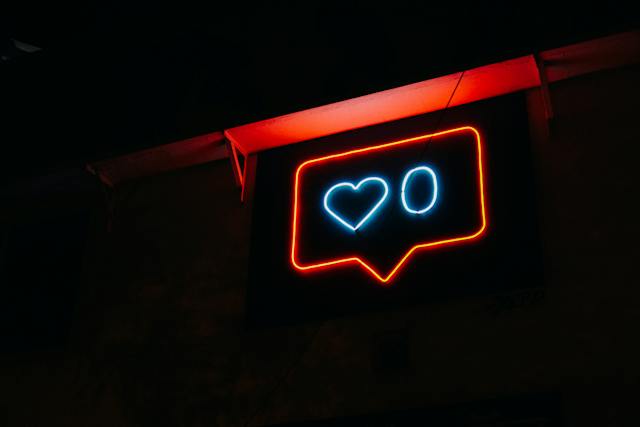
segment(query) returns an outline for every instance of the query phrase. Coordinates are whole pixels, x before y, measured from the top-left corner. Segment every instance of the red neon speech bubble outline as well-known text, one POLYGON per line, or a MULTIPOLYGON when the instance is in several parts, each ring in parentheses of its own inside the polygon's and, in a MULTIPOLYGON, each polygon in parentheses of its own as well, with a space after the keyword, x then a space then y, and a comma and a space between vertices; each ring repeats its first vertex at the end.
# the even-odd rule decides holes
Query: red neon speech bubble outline
POLYGON ((391 279, 396 276, 400 269, 414 252, 424 249, 431 249, 477 239, 485 232, 487 225, 485 202, 484 169, 482 140, 479 132, 473 126, 465 126, 387 143, 325 156, 305 161, 299 165, 295 173, 291 247, 290 261, 296 270, 307 271, 318 269, 324 269, 345 264, 359 264, 374 277, 383 284, 390 283, 391 279), (335 159, 349 157, 358 154, 381 150, 405 144, 416 143, 432 138, 464 131, 470 131, 475 135, 477 148, 477 175, 480 195, 479 199, 482 223, 479 229, 471 234, 416 244, 410 248, 394 267, 387 275, 383 276, 358 256, 351 256, 307 265, 303 265, 296 260, 298 217, 298 196, 301 171, 308 166, 335 159))

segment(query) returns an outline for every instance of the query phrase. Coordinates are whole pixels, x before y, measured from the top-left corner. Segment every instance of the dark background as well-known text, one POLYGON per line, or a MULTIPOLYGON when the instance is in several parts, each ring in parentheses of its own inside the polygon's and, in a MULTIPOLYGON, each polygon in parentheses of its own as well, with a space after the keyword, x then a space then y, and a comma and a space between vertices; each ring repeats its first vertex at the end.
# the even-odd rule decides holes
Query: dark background
POLYGON ((0 166, 0 176, 3 180, 70 166, 246 123, 431 78, 435 76, 633 28, 638 21, 632 2, 616 1, 563 4, 556 2, 506 3, 492 7, 482 2, 413 2, 409 1, 297 2, 293 4, 254 4, 206 2, 196 5, 185 2, 152 2, 94 1, 75 6, 54 2, 13 2, 4 6, 0 19, 0 49, 7 58, 0 67, 3 149, 0 166), (37 53, 21 54, 10 47, 10 37, 43 48, 37 53))
POLYGON ((539 138, 534 142, 536 176, 540 182, 540 219, 546 271, 545 289, 452 300, 390 312, 376 312, 259 331, 244 328, 250 219, 246 207, 240 204, 227 159, 124 183, 106 197, 101 187, 86 185, 84 163, 267 117, 408 83, 546 48, 552 48, 638 27, 633 2, 514 4, 491 8, 483 4, 403 2, 341 5, 314 3, 297 6, 164 5, 101 1, 78 6, 13 2, 0 12, 2 95, 0 175, 3 187, 31 176, 43 177, 0 201, 2 274, 26 279, 14 284, 2 278, 2 313, 27 314, 4 328, 8 332, 0 362, 0 425, 154 426, 167 425, 258 425, 365 414, 514 395, 527 391, 559 391, 568 426, 638 425, 639 348, 636 341, 638 320, 638 166, 639 66, 631 65, 565 80, 550 85, 556 119, 549 137, 540 137, 547 125, 538 90, 527 91, 529 118, 539 138), (8 37, 44 48, 32 55, 14 51, 8 37), (88 205, 92 210, 89 222, 81 218, 88 205))
MULTIPOLYGON (((272 150, 259 154, 253 211, 247 313, 250 326, 261 326, 319 319, 377 309, 393 310, 407 305, 543 286, 538 220, 536 181, 533 172, 532 150, 524 93, 517 93, 442 111, 272 150), (289 259, 294 175, 297 168, 303 161, 329 154, 458 127, 469 124, 479 130, 483 137, 486 205, 488 229, 481 239, 441 248, 416 252, 392 280, 390 286, 383 286, 358 265, 307 272, 294 270, 289 259)), ((448 183, 457 191, 456 197, 464 200, 463 208, 451 201, 436 206, 431 216, 449 236, 471 234, 478 229, 478 195, 473 191, 466 193, 458 188, 469 186, 468 175, 463 183, 457 182, 464 173, 477 167, 477 161, 466 158, 467 151, 446 150, 446 138, 414 149, 384 156, 390 161, 353 162, 340 168, 330 168, 321 184, 325 186, 345 175, 364 176, 373 173, 391 176, 401 164, 403 171, 421 160, 428 163, 433 155, 444 185, 448 183), (459 212, 464 209, 471 211, 470 217, 459 212), (444 162, 443 154, 453 157, 444 162)), ((370 262, 384 276, 412 245, 422 241, 418 237, 408 241, 405 211, 394 217, 394 210, 388 207, 368 227, 376 233, 362 243, 367 250, 347 249, 349 256, 354 252, 370 262)), ((334 228, 343 226, 332 223, 328 229, 321 225, 300 228, 298 259, 304 264, 343 257, 344 253, 334 228), (338 247, 326 248, 331 242, 338 247)), ((310 170, 303 174, 300 200, 307 217, 298 224, 314 220, 309 210, 322 210, 320 201, 315 206, 304 194, 315 194, 310 170)), ((390 193, 387 205, 399 204, 399 183, 388 179, 390 193)), ((464 138, 473 140, 471 153, 475 153, 475 139, 466 134, 464 138)), ((473 174, 471 180, 474 188, 478 185, 473 174)))
POLYGON ((435 408, 416 409, 405 411, 393 411, 361 416, 287 424, 279 427, 326 427, 369 426, 383 426, 387 427, 424 425, 466 427, 500 426, 505 427, 558 427, 563 425, 562 404, 562 397, 557 394, 533 394, 529 393, 504 399, 485 400, 477 402, 446 406, 435 408))

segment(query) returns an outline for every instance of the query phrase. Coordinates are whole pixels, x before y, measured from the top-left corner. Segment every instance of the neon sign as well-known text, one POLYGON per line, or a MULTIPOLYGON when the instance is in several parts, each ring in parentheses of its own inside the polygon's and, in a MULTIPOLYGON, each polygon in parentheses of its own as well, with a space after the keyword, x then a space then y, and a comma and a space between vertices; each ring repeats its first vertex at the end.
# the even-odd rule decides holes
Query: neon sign
MULTIPOLYGON (((479 132, 472 126, 463 126, 439 132, 346 151, 306 160, 297 167, 293 179, 293 207, 291 221, 290 262, 295 271, 310 273, 357 265, 382 285, 389 285, 408 263, 409 259, 417 253, 449 246, 470 243, 483 235, 487 228, 487 221, 482 138, 479 132), (415 167, 404 173, 385 180, 377 176, 369 176, 356 183, 344 181, 327 188, 322 186, 321 205, 333 221, 352 231, 356 231, 366 226, 367 233, 353 234, 336 254, 325 251, 308 252, 308 237, 318 227, 309 203, 314 203, 308 189, 310 185, 314 185, 321 170, 339 170, 355 163, 361 165, 372 159, 384 165, 396 153, 403 150, 412 150, 411 159, 415 167), (394 186, 391 182, 400 182, 398 210, 410 213, 421 224, 438 224, 431 217, 442 210, 434 206, 458 206, 455 198, 459 191, 442 191, 440 179, 446 179, 450 190, 455 183, 456 188, 471 187, 462 207, 455 212, 471 215, 471 219, 460 226, 450 226, 439 229, 434 225, 427 229, 422 225, 416 227, 417 232, 411 232, 411 218, 407 218, 408 223, 403 225, 408 230, 411 240, 400 256, 389 268, 380 266, 385 263, 372 262, 372 256, 361 251, 370 249, 368 245, 349 246, 354 239, 379 232, 376 227, 383 227, 384 223, 376 213, 394 209, 395 204, 383 204, 390 196, 394 186), (425 143, 436 146, 452 145, 461 152, 464 147, 462 158, 469 159, 462 174, 465 180, 462 184, 453 182, 462 178, 443 175, 446 170, 433 167, 432 160, 415 166, 415 153, 420 153, 425 143), (357 192, 364 186, 376 185, 383 189, 383 193, 358 221, 348 221, 331 202, 337 191, 347 191, 357 192), (422 173, 430 178, 432 190, 429 197, 422 202, 411 199, 415 178, 422 173), (424 220, 427 213, 429 213, 429 222, 424 220)), ((326 240, 323 232, 312 243, 318 245, 326 240)), ((403 154, 395 157, 396 161, 406 161, 407 155, 403 154)))

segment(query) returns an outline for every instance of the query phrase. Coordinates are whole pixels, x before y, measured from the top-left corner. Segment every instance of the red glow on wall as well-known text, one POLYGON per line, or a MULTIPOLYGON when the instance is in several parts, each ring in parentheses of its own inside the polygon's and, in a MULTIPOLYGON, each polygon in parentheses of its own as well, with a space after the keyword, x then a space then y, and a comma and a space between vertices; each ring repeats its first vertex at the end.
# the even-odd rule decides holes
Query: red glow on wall
POLYGON ((414 253, 421 250, 428 250, 475 240, 479 238, 485 233, 487 226, 487 217, 485 205, 485 195, 483 153, 482 140, 480 134, 474 127, 468 126, 456 128, 406 139, 325 156, 306 161, 299 165, 295 173, 290 260, 292 265, 296 270, 304 272, 327 269, 344 265, 355 264, 359 265, 372 276, 382 284, 390 284, 414 253), (423 242, 413 245, 387 274, 383 274, 377 271, 368 263, 357 255, 350 256, 308 264, 303 264, 297 259, 299 208, 299 195, 301 180, 301 174, 304 169, 312 165, 317 165, 329 161, 387 149, 400 145, 423 142, 432 138, 453 134, 460 132, 470 132, 475 136, 477 155, 477 179, 479 190, 479 207, 481 223, 479 228, 468 234, 451 237, 434 241, 423 242))
POLYGON ((400 87, 253 123, 232 128, 225 131, 225 135, 245 155, 282 146, 325 136, 440 110, 445 107, 459 80, 459 84, 449 106, 452 107, 537 86, 540 82, 534 58, 530 55, 472 69, 447 75, 400 87))

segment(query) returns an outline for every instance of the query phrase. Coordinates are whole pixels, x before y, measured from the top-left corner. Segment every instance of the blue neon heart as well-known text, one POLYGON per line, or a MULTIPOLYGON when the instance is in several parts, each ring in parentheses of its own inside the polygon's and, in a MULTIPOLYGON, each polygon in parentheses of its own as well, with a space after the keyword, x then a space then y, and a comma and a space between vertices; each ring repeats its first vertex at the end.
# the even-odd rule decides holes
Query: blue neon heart
POLYGON ((353 231, 355 231, 365 224, 378 209, 388 196, 389 191, 386 181, 381 178, 375 177, 369 177, 362 180, 356 185, 349 182, 342 182, 333 186, 325 193, 324 200, 324 207, 327 212, 341 224, 353 231), (336 190, 349 189, 353 191, 358 191, 365 183, 377 183, 383 186, 384 192, 381 197, 366 214, 355 226, 344 219, 337 213, 329 207, 329 200, 331 196, 336 190))

